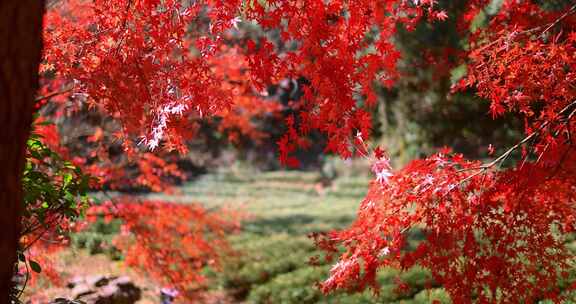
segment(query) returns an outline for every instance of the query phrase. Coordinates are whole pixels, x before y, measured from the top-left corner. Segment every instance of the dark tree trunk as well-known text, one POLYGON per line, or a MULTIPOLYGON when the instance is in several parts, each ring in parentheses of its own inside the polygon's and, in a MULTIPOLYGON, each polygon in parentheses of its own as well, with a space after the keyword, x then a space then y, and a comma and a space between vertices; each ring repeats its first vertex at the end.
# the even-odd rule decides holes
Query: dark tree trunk
POLYGON ((11 279, 16 261, 20 227, 22 204, 22 194, 21 177, 25 160, 25 144, 29 134, 32 118, 35 94, 38 86, 38 69, 41 58, 42 40, 42 21, 44 10, 44 0, 0 0, 0 169, 0 303, 9 303, 10 291, 12 287, 11 279))

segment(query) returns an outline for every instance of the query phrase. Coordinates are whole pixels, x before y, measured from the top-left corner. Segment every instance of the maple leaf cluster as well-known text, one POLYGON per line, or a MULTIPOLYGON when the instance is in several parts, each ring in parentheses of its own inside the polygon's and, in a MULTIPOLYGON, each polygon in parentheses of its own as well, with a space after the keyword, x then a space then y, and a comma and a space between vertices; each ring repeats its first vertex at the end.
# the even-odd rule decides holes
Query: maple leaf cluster
MULTIPOLYGON (((238 62, 245 61, 250 71, 248 76, 258 91, 285 78, 305 77, 310 83, 305 90, 302 114, 293 130, 287 133, 288 139, 280 141, 282 152, 306 145, 299 139, 311 128, 321 130, 330 139, 325 150, 346 157, 352 156, 350 137, 360 131, 365 140, 370 134, 368 115, 357 103, 356 95, 365 96, 367 105, 374 105, 376 98, 371 89, 375 80, 390 86, 397 76, 395 63, 399 56, 390 39, 395 32, 397 21, 412 26, 428 12, 429 19, 444 19, 443 14, 433 9, 434 1, 419 1, 414 4, 398 1, 272 1, 247 5, 241 1, 197 1, 190 3, 175 1, 91 1, 72 0, 55 3, 46 15, 45 48, 43 70, 55 72, 57 79, 76 83, 74 92, 85 94, 89 105, 102 108, 122 123, 122 139, 128 140, 128 135, 142 136, 140 142, 153 149, 161 145, 179 147, 181 138, 190 137, 188 120, 192 117, 201 117, 238 112, 233 109, 235 90, 223 85, 229 79, 228 70, 219 68, 215 62, 228 50, 225 46, 233 28, 241 21, 255 22, 266 30, 279 30, 282 41, 297 41, 297 49, 280 51, 267 36, 247 40, 243 56, 236 56, 238 62), (380 37, 366 40, 365 34, 376 26, 380 37)), ((282 153, 281 161, 295 163, 293 159, 282 153)), ((233 122, 233 115, 224 115, 233 122)))
MULTIPOLYGON (((515 303, 519 301, 530 303, 546 298, 558 301, 562 299, 558 285, 573 265, 574 258, 564 245, 565 238, 575 230, 574 190, 576 167, 572 134, 576 126, 572 118, 576 112, 574 33, 576 22, 574 6, 558 10, 546 10, 531 2, 504 1, 501 9, 485 30, 470 35, 470 50, 460 56, 468 63, 468 74, 453 89, 474 88, 479 96, 489 100, 492 117, 498 117, 508 112, 515 113, 524 120, 526 137, 490 163, 483 163, 465 160, 461 155, 443 152, 423 160, 415 160, 397 172, 390 171, 388 165, 379 159, 375 166, 376 178, 360 208, 356 222, 347 230, 316 236, 317 242, 329 255, 340 254, 340 261, 332 268, 329 279, 322 284, 323 291, 345 288, 355 290, 371 287, 377 289, 375 274, 380 267, 393 266, 404 269, 417 265, 430 269, 435 280, 446 288, 454 302, 461 303, 515 303), (416 249, 409 249, 406 242, 408 232, 421 230, 426 238, 416 249), (509 156, 520 149, 521 161, 507 169, 498 169, 509 156), (337 249, 340 245, 345 248, 343 254, 337 249)), ((473 0, 469 9, 474 10, 487 4, 473 0)))
POLYGON ((177 204, 160 201, 146 201, 142 202, 134 201, 128 198, 121 198, 114 201, 106 201, 99 205, 92 206, 87 212, 89 221, 93 221, 101 217, 108 219, 116 218, 122 220, 121 233, 115 238, 114 243, 124 254, 127 265, 133 266, 159 281, 158 283, 171 286, 180 292, 181 298, 192 300, 197 299, 198 294, 205 286, 206 280, 201 271, 206 267, 218 269, 220 258, 234 253, 226 240, 226 236, 238 230, 240 220, 242 216, 236 212, 226 210, 208 211, 199 204, 177 204), (172 215, 178 215, 177 221, 172 215))
POLYGON ((252 86, 250 80, 252 77, 249 72, 248 62, 246 58, 236 46, 230 46, 224 45, 220 54, 211 59, 216 74, 223 75, 226 81, 222 81, 222 90, 228 92, 232 93, 232 106, 224 109, 215 115, 220 120, 217 126, 218 131, 226 135, 229 141, 239 145, 244 137, 256 143, 260 143, 268 137, 266 130, 262 130, 254 121, 261 121, 267 118, 279 118, 283 108, 281 104, 273 100, 267 99, 252 86))
POLYGON ((90 187, 96 189, 124 190, 129 189, 143 189, 156 192, 163 191, 171 191, 173 182, 185 179, 184 173, 180 170, 168 151, 163 150, 155 153, 130 146, 122 146, 114 135, 117 125, 111 119, 106 119, 102 113, 91 111, 87 111, 82 107, 71 111, 65 102, 53 101, 42 109, 36 123, 39 124, 49 119, 59 123, 38 125, 35 132, 42 137, 42 143, 76 166, 81 167, 84 173, 93 177, 90 187))
POLYGON ((201 54, 213 52, 209 37, 192 41, 186 39, 188 26, 198 17, 203 7, 199 5, 184 6, 180 1, 159 2, 155 1, 70 1, 65 4, 58 3, 46 15, 45 59, 61 78, 80 83, 78 91, 89 96, 89 104, 100 107, 122 122, 122 136, 139 133, 143 129, 148 130, 141 140, 151 149, 158 147, 162 139, 170 143, 170 138, 179 137, 181 128, 170 128, 189 112, 200 116, 212 114, 230 105, 230 97, 220 89, 220 79, 213 74, 205 58, 191 54, 189 48, 196 48, 201 54))
POLYGON ((176 1, 162 4, 144 1, 119 3, 79 1, 54 1, 49 7, 46 18, 44 61, 41 68, 43 86, 39 93, 44 97, 38 103, 42 116, 57 123, 63 136, 54 128, 50 146, 56 150, 64 142, 73 162, 98 179, 105 189, 145 189, 153 191, 169 190, 171 181, 187 178, 176 166, 173 150, 184 156, 188 151, 187 140, 204 137, 205 125, 225 135, 230 142, 240 145, 245 138, 257 143, 268 137, 258 122, 278 115, 282 107, 273 100, 267 99, 251 85, 248 62, 233 40, 245 41, 243 34, 224 30, 237 27, 238 17, 233 17, 229 22, 218 19, 217 26, 210 23, 210 19, 225 18, 233 6, 223 3, 221 8, 207 9, 206 3, 187 4, 176 1))
MULTIPOLYGON (((554 178, 550 178, 553 165, 529 164, 502 172, 484 172, 471 174, 483 164, 465 160, 461 155, 440 153, 426 159, 414 161, 401 170, 372 182, 367 195, 361 204, 355 223, 346 230, 317 236, 317 243, 329 253, 338 255, 337 245, 344 245, 346 250, 332 270, 329 279, 322 284, 324 292, 339 288, 358 290, 368 287, 378 288, 375 278, 377 269, 389 266, 407 269, 417 265, 430 269, 436 282, 442 284, 455 302, 466 303, 475 298, 485 302, 516 302, 520 299, 530 302, 556 293, 557 280, 566 274, 574 259, 563 245, 565 234, 574 232, 573 186, 576 167, 573 155, 564 160, 564 165, 556 170, 554 178), (427 238, 416 249, 407 250, 407 238, 413 230, 421 230, 427 238)), ((546 159, 547 164, 559 159, 546 159)))

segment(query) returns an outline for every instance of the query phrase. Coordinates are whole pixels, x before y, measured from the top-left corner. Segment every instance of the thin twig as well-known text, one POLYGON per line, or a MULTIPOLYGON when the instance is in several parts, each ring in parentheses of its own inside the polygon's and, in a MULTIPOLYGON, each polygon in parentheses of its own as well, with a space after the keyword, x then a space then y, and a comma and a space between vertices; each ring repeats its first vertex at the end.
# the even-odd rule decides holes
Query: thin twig
MULTIPOLYGON (((544 129, 551 123, 553 122, 553 120, 549 120, 545 122, 535 131, 507 150, 507 151, 502 154, 497 158, 490 162, 482 165, 478 167, 461 169, 457 172, 461 172, 475 170, 485 170, 491 168, 500 162, 504 161, 510 154, 523 145, 538 135, 544 129)), ((572 107, 576 105, 576 100, 565 106, 559 113, 558 111, 558 116, 562 116, 562 115, 567 113, 572 107)), ((576 112, 576 108, 569 114, 568 119, 570 119, 576 112)))
POLYGON ((573 13, 576 12, 576 4, 575 4, 564 14, 553 22, 542 32, 540 36, 544 35, 546 32, 556 25, 561 21, 573 13))
POLYGON ((128 23, 128 17, 132 4, 132 0, 129 0, 126 7, 123 21, 122 26, 122 35, 119 42, 117 44, 115 50, 116 53, 117 55, 120 49, 120 48, 124 41, 126 36, 126 32, 128 23))
POLYGON ((26 288, 29 278, 30 270, 29 270, 27 261, 25 259, 24 264, 26 268, 26 274, 25 281, 17 297, 19 299, 22 295, 24 291, 26 288))
MULTIPOLYGON (((541 30, 544 26, 546 26, 546 28, 540 33, 539 37, 543 36, 546 32, 570 15, 576 12, 576 5, 573 5, 567 12, 554 21, 548 24, 547 27, 546 25, 542 25, 529 29, 515 33, 516 36, 530 34, 537 31, 541 30)), ((481 52, 490 47, 496 44, 506 37, 501 37, 483 46, 476 51, 481 52)))
POLYGON ((36 97, 35 101, 37 102, 49 99, 53 97, 71 92, 73 89, 73 87, 72 87, 59 91, 53 92, 46 95, 36 97))
POLYGON ((31 248, 31 246, 39 240, 50 228, 51 227, 45 227, 44 231, 38 234, 38 236, 34 239, 25 247, 24 247, 22 251, 25 251, 31 248))

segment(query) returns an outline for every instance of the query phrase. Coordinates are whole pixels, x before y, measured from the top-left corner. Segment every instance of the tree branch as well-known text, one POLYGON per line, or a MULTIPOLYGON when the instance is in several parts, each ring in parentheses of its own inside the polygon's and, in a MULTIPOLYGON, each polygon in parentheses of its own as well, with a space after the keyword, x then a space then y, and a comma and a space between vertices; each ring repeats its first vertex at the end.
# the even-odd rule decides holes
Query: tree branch
MULTIPOLYGON (((478 167, 459 170, 458 172, 461 172, 473 170, 486 170, 505 160, 510 154, 523 145, 541 133, 541 131, 547 127, 554 120, 549 120, 545 122, 535 131, 510 148, 508 150, 492 161, 486 164, 484 164, 478 167)), ((576 100, 575 100, 564 107, 558 114, 559 118, 561 118, 570 111, 572 107, 576 106, 576 100)), ((568 121, 576 112, 576 107, 567 117, 568 121)))
POLYGON ((37 102, 49 99, 53 97, 71 92, 73 89, 73 87, 72 87, 59 91, 54 92, 46 95, 36 97, 35 101, 37 102))

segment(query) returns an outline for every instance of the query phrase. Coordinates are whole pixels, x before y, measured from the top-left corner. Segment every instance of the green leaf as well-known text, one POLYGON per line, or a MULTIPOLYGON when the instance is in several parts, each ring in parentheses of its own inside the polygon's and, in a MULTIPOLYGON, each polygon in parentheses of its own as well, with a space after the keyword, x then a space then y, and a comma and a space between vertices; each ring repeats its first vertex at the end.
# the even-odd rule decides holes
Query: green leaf
POLYGON ((32 260, 29 260, 29 263, 32 270, 37 273, 41 273, 42 270, 40 265, 36 262, 32 260))
POLYGON ((72 174, 68 173, 65 173, 63 177, 63 188, 65 188, 69 185, 73 178, 72 174))

